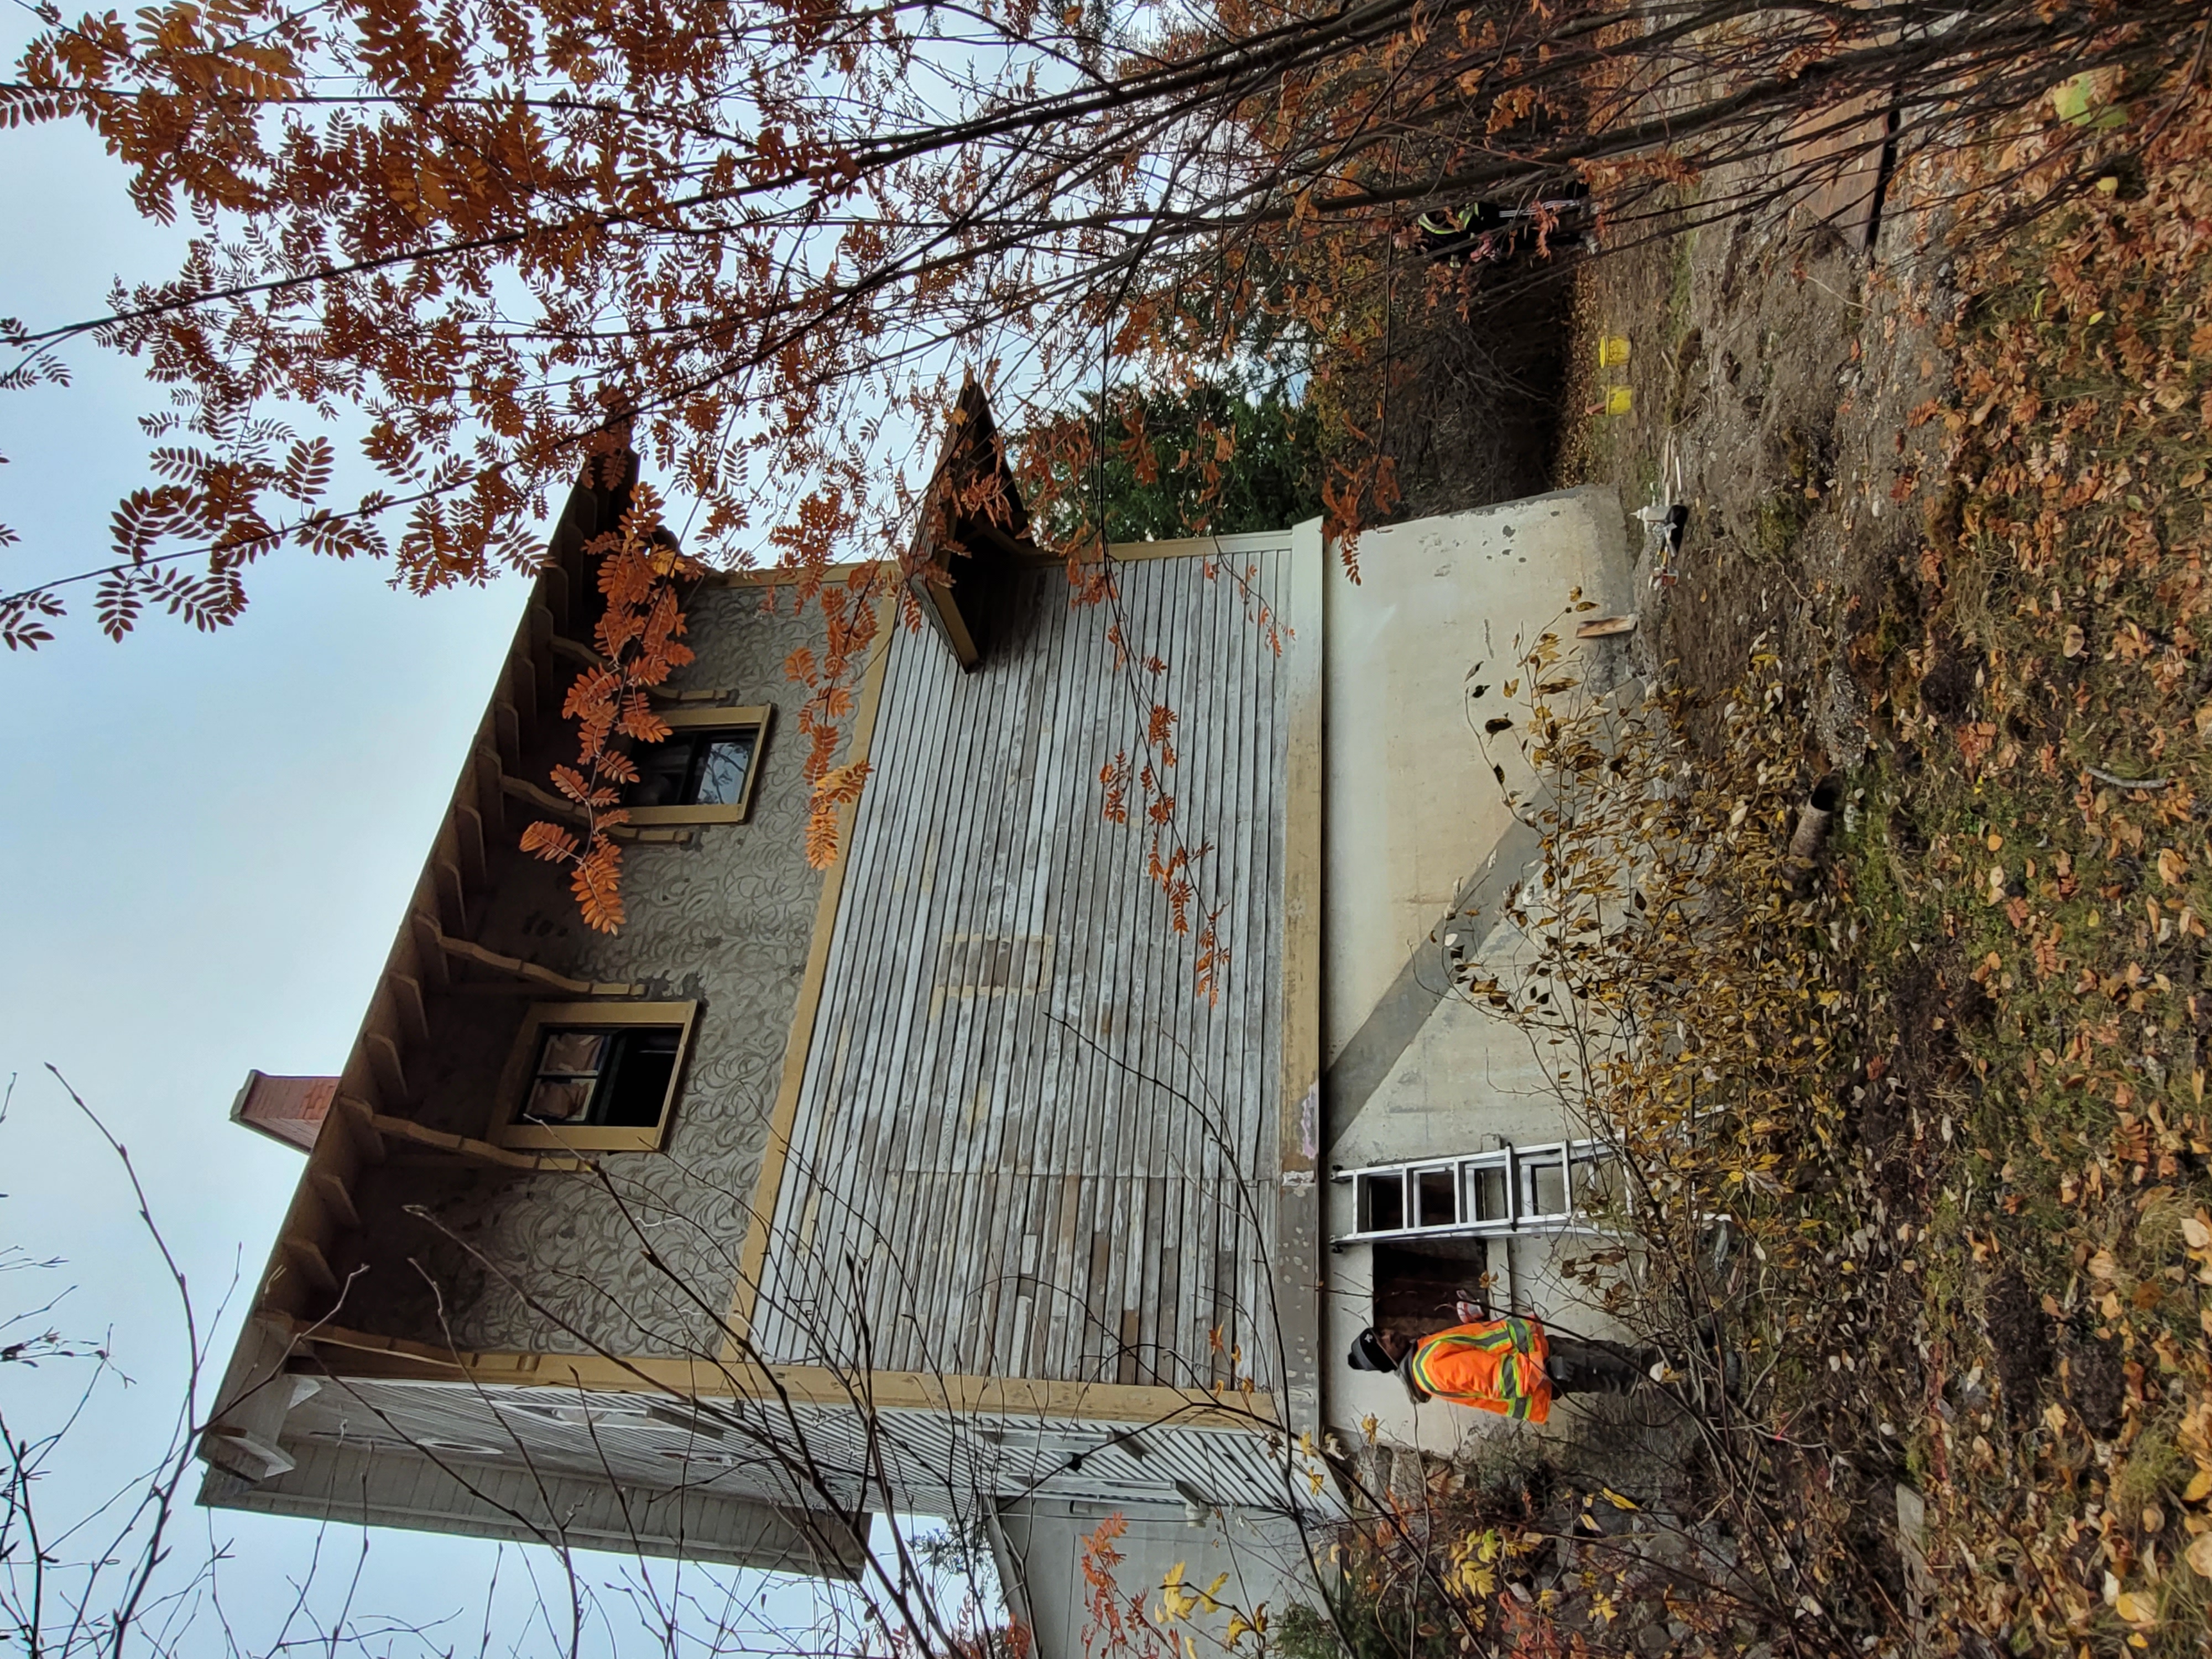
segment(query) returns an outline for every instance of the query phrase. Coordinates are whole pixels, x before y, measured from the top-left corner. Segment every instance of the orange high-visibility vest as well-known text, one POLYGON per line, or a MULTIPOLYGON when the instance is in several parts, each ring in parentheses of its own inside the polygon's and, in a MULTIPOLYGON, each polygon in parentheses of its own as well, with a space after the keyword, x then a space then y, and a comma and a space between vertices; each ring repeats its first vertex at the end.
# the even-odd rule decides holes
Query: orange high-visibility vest
POLYGON ((1423 1339, 1413 1351, 1407 1369, 1413 1383, 1427 1394, 1460 1404, 1538 1424, 1547 1422, 1553 1394, 1545 1363, 1549 1351, 1541 1325, 1529 1319, 1511 1317, 1459 1326, 1423 1339))

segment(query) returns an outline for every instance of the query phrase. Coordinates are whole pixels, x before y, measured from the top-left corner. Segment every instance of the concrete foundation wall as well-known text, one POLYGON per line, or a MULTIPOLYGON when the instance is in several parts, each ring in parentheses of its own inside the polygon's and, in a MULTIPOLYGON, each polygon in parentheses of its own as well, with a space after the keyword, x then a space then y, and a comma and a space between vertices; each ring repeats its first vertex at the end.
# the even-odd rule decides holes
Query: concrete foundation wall
MULTIPOLYGON (((1605 613, 1633 609, 1620 505, 1610 489, 1581 489, 1366 532, 1357 544, 1358 579, 1332 558, 1326 590, 1324 1062, 1334 1065, 1469 878, 1499 845, 1510 823, 1469 696, 1473 686, 1510 679, 1516 636, 1530 642, 1552 626, 1571 634, 1571 595, 1577 587, 1605 613)), ((1496 748, 1515 787, 1527 785, 1507 744, 1496 748)))
MULTIPOLYGON (((1535 782, 1509 732, 1485 744, 1484 720, 1508 711, 1499 688, 1521 675, 1514 661, 1548 630, 1562 635, 1585 683, 1605 686, 1622 671, 1620 645, 1571 641, 1577 621, 1635 610, 1620 503, 1611 491, 1586 488, 1370 532, 1358 545, 1358 578, 1334 564, 1327 595, 1323 981, 1325 1170, 1458 1155, 1576 1136, 1526 1034, 1448 993, 1453 950, 1510 982, 1526 945, 1498 917, 1540 852, 1536 832, 1516 820, 1504 792, 1529 795, 1535 782), (1597 609, 1572 614, 1577 592, 1597 609)), ((1444 1405, 1413 1407, 1396 1378, 1352 1371, 1342 1357, 1373 1311, 1372 1248, 1351 1244, 1326 1258, 1328 1418, 1348 1434, 1371 1415, 1386 1441, 1441 1450, 1508 1427, 1504 1419, 1444 1405)), ((1553 1267, 1573 1242, 1532 1237, 1493 1243, 1464 1268, 1470 1288, 1487 1267, 1496 1279, 1492 1298, 1595 1335, 1600 1323, 1553 1267)), ((1331 1239, 1355 1230, 1352 1186, 1328 1182, 1323 1210, 1331 1239)))
POLYGON ((1086 1548, 1103 1545, 1121 1555, 1110 1568, 1119 1605, 1141 1597, 1147 1616, 1173 1632, 1184 1628, 1158 1620, 1167 1575, 1181 1567, 1180 1583, 1201 1591, 1225 1573, 1214 1610, 1200 1609, 1192 1620, 1200 1644, 1221 1640, 1232 1617, 1263 1612, 1272 1624, 1292 1604, 1316 1605, 1333 1571, 1321 1533, 1314 1533, 1312 1556, 1296 1523, 1285 1516, 1252 1510, 1200 1510, 1194 1517, 1173 1510, 1041 1498, 1006 1504, 993 1517, 994 1553, 1012 1612, 1030 1626, 1036 1659, 1079 1659, 1103 1645, 1091 1614, 1091 1588, 1083 1571, 1086 1548), (1124 1524, 1110 1540, 1100 1538, 1100 1528, 1115 1516, 1124 1524))

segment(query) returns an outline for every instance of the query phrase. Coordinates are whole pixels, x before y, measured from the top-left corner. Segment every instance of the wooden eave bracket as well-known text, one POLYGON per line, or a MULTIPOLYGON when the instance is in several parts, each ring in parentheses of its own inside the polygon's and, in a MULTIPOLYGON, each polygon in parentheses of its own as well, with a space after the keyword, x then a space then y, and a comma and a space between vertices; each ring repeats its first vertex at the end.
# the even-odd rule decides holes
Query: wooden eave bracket
POLYGON ((600 669, 607 666, 605 659, 590 646, 556 632, 551 636, 550 648, 556 655, 566 657, 587 669, 600 669))
POLYGON ((325 1206, 326 1212, 339 1226, 348 1231, 358 1231, 361 1228, 360 1218, 350 1192, 344 1182, 335 1175, 328 1172, 313 1172, 309 1177, 309 1184, 325 1206))
POLYGON ((295 1235, 288 1234, 280 1238, 280 1245, 288 1266, 301 1274, 313 1288, 325 1297, 335 1297, 339 1287, 337 1277, 320 1248, 312 1240, 295 1235))
MULTIPOLYGON (((538 811, 561 818, 580 829, 588 827, 590 818, 581 806, 525 780, 514 777, 501 769, 497 775, 498 788, 504 796, 526 803, 538 811)), ((626 842, 689 843, 692 837, 689 829, 650 828, 613 825, 603 831, 611 839, 626 842)))
MULTIPOLYGON (((293 1321, 295 1340, 314 1345, 318 1348, 387 1356, 456 1371, 466 1371, 470 1360, 418 1341, 356 1330, 326 1323, 309 1325, 293 1321)), ((289 1369, 311 1370, 326 1368, 319 1366, 302 1366, 295 1358, 289 1369)))
POLYGON ((380 1163, 391 1154, 391 1142, 441 1152, 483 1166, 531 1173, 573 1173, 587 1171, 592 1166, 588 1160, 569 1156, 527 1152, 439 1130, 408 1120, 375 1112, 366 1102, 342 1094, 334 1103, 351 1130, 363 1143, 364 1156, 380 1163))
POLYGON ((527 803, 539 811, 560 817, 582 827, 588 823, 588 817, 582 806, 526 780, 513 776, 501 769, 497 783, 502 795, 527 803))
POLYGON ((495 952, 473 942, 445 934, 429 916, 418 915, 417 924, 431 936, 431 942, 446 956, 508 975, 533 987, 539 987, 578 998, 638 998, 646 994, 647 988, 640 983, 619 981, 587 981, 567 976, 534 963, 495 952))

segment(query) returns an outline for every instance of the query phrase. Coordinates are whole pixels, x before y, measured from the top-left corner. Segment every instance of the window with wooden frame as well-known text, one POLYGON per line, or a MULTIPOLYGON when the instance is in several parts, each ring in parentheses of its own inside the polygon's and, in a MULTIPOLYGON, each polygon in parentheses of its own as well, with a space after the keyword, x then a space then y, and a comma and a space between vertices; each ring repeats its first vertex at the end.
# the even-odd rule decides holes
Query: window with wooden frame
POLYGON ((491 1139, 509 1146, 589 1152, 657 1151, 665 1144, 698 1014, 696 1001, 642 1003, 550 1003, 533 1005, 526 1016, 502 1081, 491 1139))
POLYGON ((640 774, 638 781, 625 791, 623 803, 631 823, 641 826, 689 825, 744 823, 748 817, 774 712, 772 705, 739 707, 679 708, 655 711, 673 730, 661 744, 641 746, 631 757, 640 774))

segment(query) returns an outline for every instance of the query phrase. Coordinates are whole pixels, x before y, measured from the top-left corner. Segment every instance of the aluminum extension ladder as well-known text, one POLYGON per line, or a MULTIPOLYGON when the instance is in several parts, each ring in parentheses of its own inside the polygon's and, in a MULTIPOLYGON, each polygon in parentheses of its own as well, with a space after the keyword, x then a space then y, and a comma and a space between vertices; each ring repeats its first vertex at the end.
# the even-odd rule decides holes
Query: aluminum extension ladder
POLYGON ((1354 1186, 1355 1229, 1332 1240, 1332 1246, 1424 1239, 1510 1237, 1516 1234, 1598 1231, 1592 1212, 1609 1206, 1618 1197, 1613 1155, 1601 1142, 1583 1139, 1501 1148, 1443 1159, 1428 1159, 1332 1170, 1332 1179, 1354 1186))

